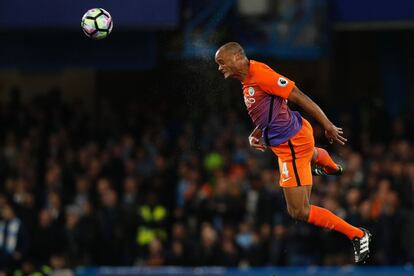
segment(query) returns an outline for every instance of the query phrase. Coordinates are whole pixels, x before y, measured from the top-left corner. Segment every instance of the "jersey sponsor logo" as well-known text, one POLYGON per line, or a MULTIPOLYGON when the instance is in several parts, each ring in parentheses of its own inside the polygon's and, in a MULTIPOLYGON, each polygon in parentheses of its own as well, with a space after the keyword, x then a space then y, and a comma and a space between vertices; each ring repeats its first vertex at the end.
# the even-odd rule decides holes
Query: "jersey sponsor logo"
POLYGON ((248 107, 246 108, 250 108, 256 101, 255 99, 251 97, 246 97, 246 96, 244 97, 245 105, 248 107))
POLYGON ((253 87, 249 87, 247 90, 247 94, 245 90, 244 97, 245 104, 249 109, 256 101, 256 99, 254 97, 255 93, 255 89, 253 87))
POLYGON ((253 87, 249 87, 248 92, 248 93, 250 96, 254 96, 255 92, 254 88, 253 87))
POLYGON ((281 87, 286 87, 288 84, 288 82, 285 78, 281 77, 280 77, 277 82, 277 84, 281 87))

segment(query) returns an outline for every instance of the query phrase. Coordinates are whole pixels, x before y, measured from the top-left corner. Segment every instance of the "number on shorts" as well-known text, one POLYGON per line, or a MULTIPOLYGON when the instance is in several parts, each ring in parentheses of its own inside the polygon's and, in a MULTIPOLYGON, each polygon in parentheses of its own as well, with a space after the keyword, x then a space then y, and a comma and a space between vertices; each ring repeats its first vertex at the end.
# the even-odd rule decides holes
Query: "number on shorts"
POLYGON ((282 173, 285 177, 285 178, 289 177, 289 173, 287 168, 287 164, 288 163, 284 162, 282 164, 282 173))

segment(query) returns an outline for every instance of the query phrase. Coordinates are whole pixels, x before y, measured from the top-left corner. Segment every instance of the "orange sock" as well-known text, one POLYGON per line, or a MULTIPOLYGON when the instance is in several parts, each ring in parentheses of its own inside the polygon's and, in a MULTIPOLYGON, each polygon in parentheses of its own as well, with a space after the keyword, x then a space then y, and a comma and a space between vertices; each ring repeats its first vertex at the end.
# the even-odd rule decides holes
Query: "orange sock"
POLYGON ((351 225, 339 217, 334 214, 330 211, 326 209, 312 205, 310 207, 310 212, 308 220, 308 223, 312 224, 319 227, 327 228, 331 230, 334 230, 346 235, 351 241, 355 237, 363 238, 364 232, 360 229, 351 225))
POLYGON ((316 147, 317 153, 317 157, 314 163, 324 168, 327 173, 332 173, 337 171, 338 169, 337 165, 332 159, 329 154, 325 149, 316 147))

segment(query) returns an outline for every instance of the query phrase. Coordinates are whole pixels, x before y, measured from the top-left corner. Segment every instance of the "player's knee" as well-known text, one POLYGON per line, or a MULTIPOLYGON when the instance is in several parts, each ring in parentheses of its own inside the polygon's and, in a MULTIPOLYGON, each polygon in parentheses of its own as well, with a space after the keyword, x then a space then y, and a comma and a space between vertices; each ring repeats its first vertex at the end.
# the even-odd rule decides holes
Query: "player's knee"
POLYGON ((297 220, 300 220, 307 221, 309 216, 309 210, 310 212, 309 206, 304 206, 300 208, 288 208, 288 212, 291 217, 297 220))

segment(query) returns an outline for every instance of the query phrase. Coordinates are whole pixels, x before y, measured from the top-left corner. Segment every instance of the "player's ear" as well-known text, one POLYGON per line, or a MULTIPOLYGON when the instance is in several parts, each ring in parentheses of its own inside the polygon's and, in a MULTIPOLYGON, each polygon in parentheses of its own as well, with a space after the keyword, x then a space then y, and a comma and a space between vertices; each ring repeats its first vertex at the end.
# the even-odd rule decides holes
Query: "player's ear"
POLYGON ((241 60, 241 56, 240 53, 235 53, 233 56, 233 61, 236 62, 241 60))

